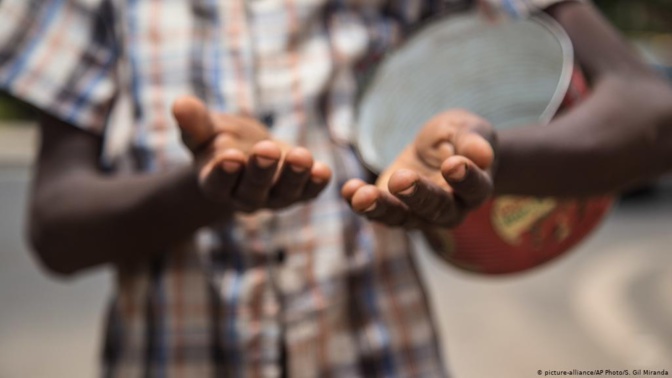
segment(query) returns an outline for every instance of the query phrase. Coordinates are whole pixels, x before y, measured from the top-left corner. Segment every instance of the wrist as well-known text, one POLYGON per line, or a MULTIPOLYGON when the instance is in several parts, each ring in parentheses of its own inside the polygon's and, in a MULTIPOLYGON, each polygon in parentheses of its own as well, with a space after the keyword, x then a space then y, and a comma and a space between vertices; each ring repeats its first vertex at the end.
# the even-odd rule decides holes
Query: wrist
POLYGON ((203 216, 212 221, 224 218, 231 217, 234 213, 232 204, 227 201, 216 201, 208 197, 203 190, 199 181, 199 175, 197 169, 191 166, 184 169, 180 172, 180 176, 178 188, 182 197, 191 199, 192 204, 191 208, 195 216, 203 216))

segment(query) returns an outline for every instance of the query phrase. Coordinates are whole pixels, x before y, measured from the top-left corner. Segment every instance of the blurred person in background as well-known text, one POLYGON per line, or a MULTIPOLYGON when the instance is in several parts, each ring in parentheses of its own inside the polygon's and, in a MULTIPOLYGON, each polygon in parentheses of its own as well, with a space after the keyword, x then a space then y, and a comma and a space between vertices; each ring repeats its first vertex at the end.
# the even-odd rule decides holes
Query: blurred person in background
POLYGON ((0 5, 0 85, 7 93, 33 105, 39 111, 42 140, 31 200, 29 239, 48 270, 65 276, 103 265, 112 265, 117 273, 117 288, 109 310, 103 361, 105 376, 248 376, 319 376, 446 376, 425 295, 412 259, 405 229, 377 225, 352 213, 339 196, 339 184, 351 179, 341 190, 357 212, 392 225, 445 231, 494 192, 575 196, 613 191, 667 170, 670 163, 670 91, 631 52, 591 6, 574 1, 434 1, 404 0, 384 2, 312 1, 128 1, 38 1, 4 0, 0 5), (588 101, 556 120, 553 128, 524 128, 496 135, 485 121, 467 112, 446 112, 428 124, 411 148, 423 153, 402 155, 382 176, 384 183, 370 187, 368 175, 350 148, 336 137, 351 118, 355 96, 354 65, 365 55, 384 51, 398 44, 411 26, 438 12, 462 12, 472 7, 516 17, 546 10, 564 26, 574 43, 577 56, 595 89, 588 101), (446 124, 456 157, 422 147, 444 136, 446 124))

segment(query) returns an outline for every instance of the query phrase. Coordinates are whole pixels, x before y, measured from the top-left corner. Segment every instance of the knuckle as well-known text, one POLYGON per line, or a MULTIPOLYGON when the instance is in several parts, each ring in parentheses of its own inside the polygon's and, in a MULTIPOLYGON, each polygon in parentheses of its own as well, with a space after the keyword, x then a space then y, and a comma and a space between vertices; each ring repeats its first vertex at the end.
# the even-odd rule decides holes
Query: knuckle
POLYGON ((273 196, 272 201, 286 205, 288 205, 297 202, 300 198, 300 192, 293 190, 291 191, 282 191, 273 196))
POLYGON ((204 195, 211 200, 217 201, 218 202, 222 202, 228 200, 229 195, 223 190, 215 185, 211 181, 205 180, 201 185, 201 189, 204 195))
POLYGON ((276 171, 261 172, 253 170, 252 169, 250 173, 245 179, 249 185, 249 188, 245 191, 254 195, 262 192, 270 190, 272 182, 274 176, 277 171, 277 168, 276 171))
POLYGON ((493 191, 492 185, 489 180, 481 180, 478 185, 474 185, 472 190, 461 190, 461 193, 457 195, 460 199, 464 206, 470 209, 474 209, 484 204, 488 199, 492 195, 493 191))
POLYGON ((492 185, 490 181, 480 169, 475 167, 471 167, 468 171, 466 176, 464 180, 458 184, 460 191, 465 194, 470 194, 478 197, 487 195, 492 189, 492 185))
POLYGON ((239 196, 241 195, 235 197, 236 204, 240 211, 248 213, 253 212, 259 209, 263 205, 263 200, 259 198, 252 197, 246 196, 239 196))

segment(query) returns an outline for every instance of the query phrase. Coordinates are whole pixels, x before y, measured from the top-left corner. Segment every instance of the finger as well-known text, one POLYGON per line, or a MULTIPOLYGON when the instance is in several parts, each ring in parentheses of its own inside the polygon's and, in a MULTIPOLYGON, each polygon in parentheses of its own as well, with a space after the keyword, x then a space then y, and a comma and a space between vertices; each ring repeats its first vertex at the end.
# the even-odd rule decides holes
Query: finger
POLYGON ((261 141, 253 146, 244 172, 239 184, 234 192, 233 199, 237 201, 243 211, 253 211, 258 209, 266 203, 269 193, 271 189, 281 156, 280 148, 273 141, 261 141))
POLYGON ((455 150, 453 145, 454 139, 457 133, 466 129, 479 118, 466 111, 458 109, 453 109, 437 115, 431 119, 425 124, 416 137, 414 144, 417 152, 424 162, 434 168, 438 169, 443 161, 448 157, 455 154, 455 150))
POLYGON ((390 226, 399 226, 412 227, 415 223, 413 218, 407 207, 399 200, 391 194, 372 185, 365 185, 357 190, 354 194, 350 203, 353 209, 370 220, 380 222, 390 226))
POLYGON ((448 184, 453 188, 455 197, 459 199, 466 209, 472 209, 481 205, 489 198, 493 191, 493 186, 491 176, 480 168, 473 162, 462 156, 455 156, 448 159, 442 164, 441 171, 448 184))
POLYGON ((216 201, 225 202, 231 199, 232 192, 241 175, 245 162, 245 156, 240 150, 230 149, 224 151, 215 158, 212 162, 205 166, 199 178, 202 190, 207 197, 216 201))
POLYGON ((358 189, 367 185, 367 183, 360 179, 350 179, 342 186, 341 191, 341 196, 351 205, 352 198, 358 189))
POLYGON ((192 96, 184 96, 179 98, 173 103, 172 112, 177 122, 180 129, 183 141, 192 152, 196 152, 212 139, 216 135, 215 126, 205 105, 198 99, 192 96))
POLYGON ((393 173, 388 184, 389 191, 406 205, 413 214, 431 224, 445 226, 455 225, 463 219, 452 193, 429 180, 429 179, 421 177, 415 172, 410 170, 400 170, 393 173))
POLYGON ((331 179, 332 173, 330 168, 326 165, 320 162, 315 162, 311 170, 310 179, 306 185, 303 193, 300 200, 303 201, 310 200, 316 198, 326 187, 329 183, 331 179))
POLYGON ((492 147, 496 142, 496 136, 488 121, 468 111, 460 109, 452 109, 434 117, 424 126, 416 138, 415 143, 417 153, 427 164, 438 169, 446 158, 456 154, 460 155, 469 154, 469 158, 484 168, 492 163, 492 147))
POLYGON ((297 147, 288 151, 284 160, 281 172, 269 195, 269 207, 274 208, 280 208, 285 207, 297 201, 301 196, 310 178, 313 164, 313 158, 311 152, 302 147, 297 147))
POLYGON ((475 132, 470 132, 459 133, 455 138, 454 145, 457 155, 461 155, 474 162, 479 167, 482 169, 489 169, 492 165, 494 158, 494 151, 490 142, 483 136, 475 132))

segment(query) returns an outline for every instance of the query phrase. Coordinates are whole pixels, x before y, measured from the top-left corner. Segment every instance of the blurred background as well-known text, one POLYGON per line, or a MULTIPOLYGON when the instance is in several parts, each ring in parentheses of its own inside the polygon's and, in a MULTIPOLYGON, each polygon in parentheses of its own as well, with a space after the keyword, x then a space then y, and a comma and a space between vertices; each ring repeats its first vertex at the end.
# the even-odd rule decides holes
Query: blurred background
MULTIPOLYGON (((484 278, 459 272, 422 253, 420 259, 444 342, 444 352, 456 376, 462 378, 502 377, 507 378, 537 377, 537 370, 608 369, 672 369, 672 231, 672 178, 664 178, 623 196, 600 229, 567 257, 529 273, 503 278, 484 278)), ((55 280, 42 272, 25 245, 23 234, 26 200, 38 133, 27 109, 5 97, 0 97, 0 304, 0 378, 26 377, 30 378, 91 377, 96 375, 104 309, 111 289, 112 277, 109 271, 102 270, 67 281, 55 280)), ((672 81, 672 0, 594 0, 649 62, 672 81)))

